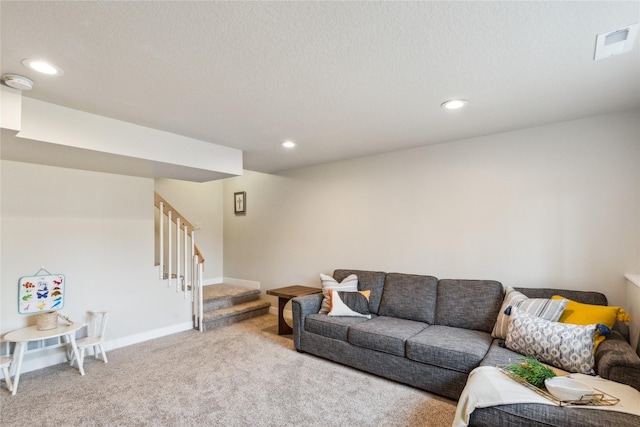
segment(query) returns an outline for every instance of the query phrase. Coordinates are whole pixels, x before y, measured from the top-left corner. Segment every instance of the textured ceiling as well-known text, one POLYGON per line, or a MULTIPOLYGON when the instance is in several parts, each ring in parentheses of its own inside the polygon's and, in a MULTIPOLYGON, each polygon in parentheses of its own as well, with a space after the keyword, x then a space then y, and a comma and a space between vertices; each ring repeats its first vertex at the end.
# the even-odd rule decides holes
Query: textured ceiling
POLYGON ((348 158, 444 142, 621 110, 640 107, 640 52, 637 41, 631 53, 594 62, 595 36, 640 21, 640 2, 99 2, 1 2, 1 73, 19 73, 35 80, 35 88, 24 95, 56 104, 243 150, 245 169, 270 172, 348 158), (25 69, 20 63, 23 58, 47 58, 65 70, 63 77, 40 76, 25 69), (451 112, 439 108, 444 100, 461 97, 471 101, 466 110, 451 112), (293 150, 282 150, 280 142, 291 138, 300 144, 293 150))

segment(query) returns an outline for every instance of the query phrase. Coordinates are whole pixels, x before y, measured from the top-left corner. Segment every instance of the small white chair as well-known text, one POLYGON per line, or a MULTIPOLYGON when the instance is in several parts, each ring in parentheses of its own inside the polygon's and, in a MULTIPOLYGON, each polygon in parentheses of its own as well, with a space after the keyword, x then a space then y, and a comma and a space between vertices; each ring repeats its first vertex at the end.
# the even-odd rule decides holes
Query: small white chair
POLYGON ((11 364, 12 360, 12 358, 8 357, 0 357, 0 366, 1 368, 9 391, 12 391, 12 384, 10 376, 9 368, 11 364))
MULTIPOLYGON (((106 354, 102 345, 105 339, 105 334, 108 317, 108 312, 102 311, 89 311, 90 319, 88 325, 87 337, 79 339, 76 342, 79 353, 79 358, 78 365, 83 366, 86 348, 93 348, 95 358, 99 359, 98 354, 101 353, 103 361, 106 363, 108 362, 106 354)), ((76 357, 72 357, 71 364, 72 364, 76 357)))

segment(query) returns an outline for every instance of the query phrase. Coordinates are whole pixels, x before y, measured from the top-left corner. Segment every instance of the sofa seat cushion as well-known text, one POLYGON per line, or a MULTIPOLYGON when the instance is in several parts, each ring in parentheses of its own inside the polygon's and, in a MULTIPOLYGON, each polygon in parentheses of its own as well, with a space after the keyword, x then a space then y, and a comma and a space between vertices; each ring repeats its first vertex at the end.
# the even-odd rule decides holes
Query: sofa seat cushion
POLYGON ((305 331, 312 333, 339 340, 347 341, 349 327, 364 322, 368 321, 368 319, 360 317, 331 317, 325 314, 310 314, 305 319, 305 331))
POLYGON ((520 363, 525 356, 521 354, 508 349, 499 345, 501 341, 504 343, 504 341, 499 339, 494 339, 486 355, 480 364, 480 366, 490 366, 507 365, 515 363, 520 363))
POLYGON ((438 280, 435 277, 395 273, 387 273, 378 315, 387 316, 433 324, 435 318, 438 280))
POLYGON ((405 355, 405 344, 408 339, 429 326, 425 323, 383 316, 379 316, 373 319, 353 325, 349 329, 348 340, 351 344, 369 349, 404 357, 405 355))
POLYGON ((436 325, 432 325, 407 340, 406 351, 407 358, 419 362, 437 366, 443 368, 468 373, 480 364, 487 352, 492 342, 492 336, 487 332, 436 325))

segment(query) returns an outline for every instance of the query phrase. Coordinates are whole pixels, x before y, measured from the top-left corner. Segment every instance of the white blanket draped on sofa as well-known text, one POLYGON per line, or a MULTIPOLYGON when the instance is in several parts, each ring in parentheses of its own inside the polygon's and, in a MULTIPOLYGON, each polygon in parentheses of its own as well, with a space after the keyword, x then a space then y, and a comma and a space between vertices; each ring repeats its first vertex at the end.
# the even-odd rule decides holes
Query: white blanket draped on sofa
MULTIPOLYGON (((454 421, 452 427, 462 427, 468 425, 470 415, 477 408, 482 408, 499 405, 525 403, 537 403, 557 406, 555 403, 513 380, 501 372, 497 367, 483 366, 474 369, 470 374, 468 380, 459 400, 454 421)), ((624 412, 640 416, 640 392, 629 386, 604 379, 581 374, 571 374, 571 377, 592 387, 620 399, 620 402, 613 406, 592 406, 584 405, 567 407, 568 410, 581 410, 586 409, 609 410, 624 412)))

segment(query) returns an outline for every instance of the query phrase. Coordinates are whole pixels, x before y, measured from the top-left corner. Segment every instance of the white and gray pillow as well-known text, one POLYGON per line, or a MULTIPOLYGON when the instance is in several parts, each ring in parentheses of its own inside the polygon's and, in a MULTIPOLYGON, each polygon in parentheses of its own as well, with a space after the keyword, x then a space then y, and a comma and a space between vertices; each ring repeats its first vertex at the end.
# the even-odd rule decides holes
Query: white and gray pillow
POLYGON ((345 278, 339 283, 331 276, 320 274, 320 276, 322 287, 323 299, 319 314, 327 314, 330 310, 330 303, 329 288, 337 291, 358 292, 358 279, 355 274, 351 274, 345 278))
POLYGON ((511 315, 511 320, 505 342, 507 348, 527 356, 534 356, 539 360, 569 372, 588 374, 594 374, 594 337, 596 328, 595 324, 585 326, 553 322, 545 320, 514 308, 511 315))
POLYGON ((540 298, 529 298, 512 287, 507 287, 505 297, 496 322, 493 329, 492 335, 494 338, 505 339, 507 334, 511 317, 509 314, 509 307, 517 307, 521 312, 525 312, 533 316, 554 322, 558 320, 562 314, 568 302, 567 298, 556 300, 540 298))

